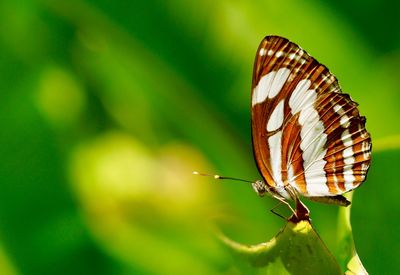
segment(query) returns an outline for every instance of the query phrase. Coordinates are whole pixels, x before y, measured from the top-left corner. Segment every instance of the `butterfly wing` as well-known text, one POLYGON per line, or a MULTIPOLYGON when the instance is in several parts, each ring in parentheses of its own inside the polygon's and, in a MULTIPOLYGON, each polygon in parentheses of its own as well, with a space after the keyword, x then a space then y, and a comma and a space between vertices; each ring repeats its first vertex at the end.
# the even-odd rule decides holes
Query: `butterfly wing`
POLYGON ((317 61, 297 45, 284 38, 276 36, 267 36, 262 41, 257 52, 254 66, 252 90, 252 137, 254 154, 257 166, 264 179, 265 183, 282 196, 289 198, 289 194, 285 191, 285 186, 289 185, 296 189, 302 196, 311 197, 335 196, 349 191, 357 187, 365 180, 370 163, 371 143, 369 134, 365 128, 365 118, 359 115, 357 105, 347 94, 343 94, 337 80, 326 67, 317 61))

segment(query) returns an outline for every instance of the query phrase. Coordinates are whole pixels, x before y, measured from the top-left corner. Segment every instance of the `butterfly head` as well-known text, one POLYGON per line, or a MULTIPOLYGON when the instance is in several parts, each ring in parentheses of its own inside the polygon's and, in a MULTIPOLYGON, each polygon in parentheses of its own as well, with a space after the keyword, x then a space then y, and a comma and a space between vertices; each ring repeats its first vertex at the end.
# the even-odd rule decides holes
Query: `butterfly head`
POLYGON ((270 192, 269 187, 261 180, 257 180, 257 181, 252 183, 252 186, 255 192, 261 197, 263 197, 265 194, 266 193, 270 192))
POLYGON ((270 185, 264 181, 262 180, 258 180, 254 182, 252 182, 252 184, 253 190, 261 197, 262 197, 266 194, 270 195, 271 197, 278 198, 286 200, 287 199, 293 199, 297 197, 296 190, 295 190, 290 186, 286 186, 286 188, 282 186, 274 186, 270 185))

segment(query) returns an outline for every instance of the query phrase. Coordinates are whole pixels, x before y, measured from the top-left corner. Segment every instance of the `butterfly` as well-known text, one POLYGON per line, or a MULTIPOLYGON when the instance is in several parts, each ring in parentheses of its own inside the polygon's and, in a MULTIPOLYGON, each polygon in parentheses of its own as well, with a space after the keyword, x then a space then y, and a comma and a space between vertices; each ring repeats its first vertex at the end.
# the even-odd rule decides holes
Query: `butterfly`
POLYGON ((256 164, 263 179, 253 183, 253 188, 261 196, 267 193, 287 204, 287 200, 294 200, 300 203, 299 196, 317 201, 347 206, 351 203, 341 195, 358 187, 365 181, 371 160, 371 138, 365 127, 366 118, 359 114, 358 106, 348 94, 343 93, 337 79, 329 70, 296 44, 282 37, 276 36, 266 36, 261 42, 256 54, 253 72, 251 100, 251 121, 253 152, 256 164))

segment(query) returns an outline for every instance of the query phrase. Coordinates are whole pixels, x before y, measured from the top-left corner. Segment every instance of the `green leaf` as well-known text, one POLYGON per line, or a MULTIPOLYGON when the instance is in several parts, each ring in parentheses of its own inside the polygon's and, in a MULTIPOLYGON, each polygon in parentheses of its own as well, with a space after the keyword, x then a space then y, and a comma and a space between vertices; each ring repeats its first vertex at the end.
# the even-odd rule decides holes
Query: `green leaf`
POLYGON ((400 224, 397 219, 400 215, 400 210, 398 206, 398 195, 400 188, 398 177, 400 158, 400 137, 399 135, 373 140, 373 149, 372 162, 367 181, 354 194, 354 199, 351 214, 354 241, 357 248, 357 252, 362 260, 364 267, 372 274, 400 274, 400 268, 397 262, 400 248, 400 238, 398 232, 400 232, 400 224))
POLYGON ((302 220, 296 223, 288 222, 284 228, 273 238, 268 242, 255 245, 246 245, 235 242, 224 235, 220 233, 219 237, 224 244, 229 247, 233 254, 238 259, 237 263, 239 268, 246 273, 281 274, 343 274, 337 262, 320 238, 309 221, 302 220))
MULTIPOLYGON (((345 270, 345 274, 368 274, 361 262, 361 261, 356 251, 353 237, 352 233, 352 229, 350 221, 350 217, 351 205, 347 207, 342 207, 339 209, 338 222, 338 259, 340 263, 343 270, 345 270)), ((353 193, 352 192, 345 195, 348 200, 352 202, 352 197, 353 193)))

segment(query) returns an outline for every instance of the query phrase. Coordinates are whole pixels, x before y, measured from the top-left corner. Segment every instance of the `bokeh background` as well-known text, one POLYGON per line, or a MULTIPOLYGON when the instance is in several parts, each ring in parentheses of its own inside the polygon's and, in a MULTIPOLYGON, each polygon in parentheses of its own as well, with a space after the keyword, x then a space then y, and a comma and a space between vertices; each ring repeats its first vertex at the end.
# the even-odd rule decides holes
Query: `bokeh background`
MULTIPOLYGON (((300 1, 176 1, 107 1, 103 0, 31 1, 0 1, 0 274, 236 274, 230 252, 216 240, 213 232, 217 228, 236 241, 251 244, 267 241, 284 225, 284 221, 268 212, 277 203, 269 198, 260 199, 246 183, 218 181, 190 174, 194 170, 254 180, 260 178, 252 157, 250 126, 250 88, 253 60, 260 40, 267 34, 282 35, 299 44, 321 62, 327 65, 338 78, 345 92, 349 92, 360 105, 361 113, 367 117, 367 127, 373 138, 373 161, 367 182, 355 192, 352 211, 352 223, 357 252, 370 274, 399 274, 400 224, 398 171, 400 162, 400 93, 399 76, 400 56, 400 7, 397 1, 318 1, 314 0, 300 1)), ((330 249, 335 252, 337 230, 337 207, 310 203, 314 226, 330 249)))

